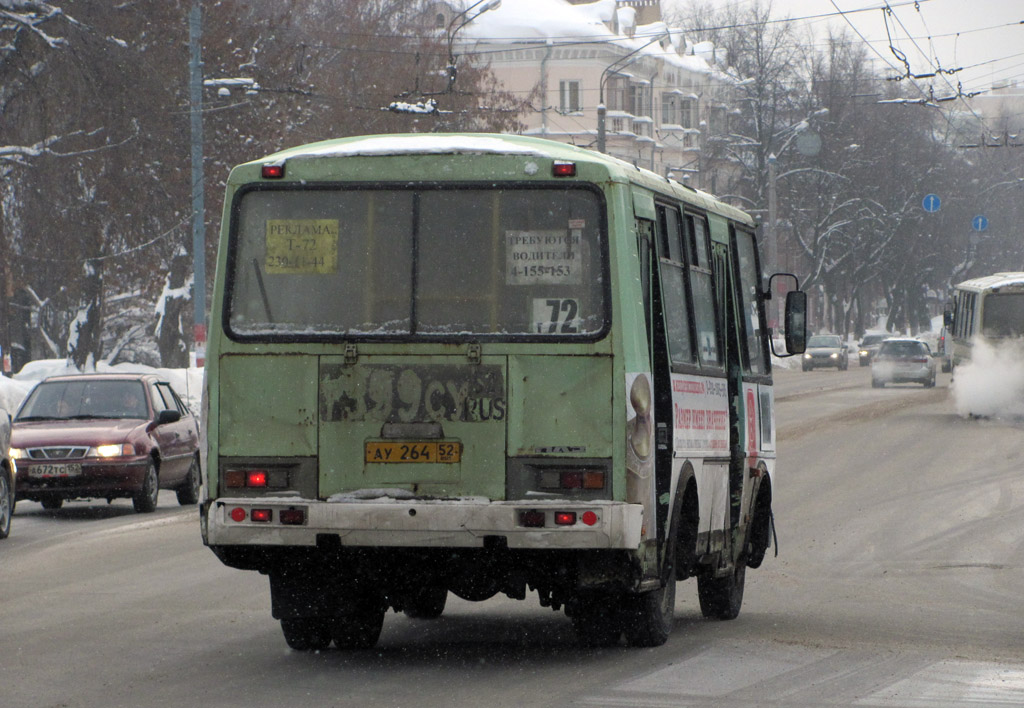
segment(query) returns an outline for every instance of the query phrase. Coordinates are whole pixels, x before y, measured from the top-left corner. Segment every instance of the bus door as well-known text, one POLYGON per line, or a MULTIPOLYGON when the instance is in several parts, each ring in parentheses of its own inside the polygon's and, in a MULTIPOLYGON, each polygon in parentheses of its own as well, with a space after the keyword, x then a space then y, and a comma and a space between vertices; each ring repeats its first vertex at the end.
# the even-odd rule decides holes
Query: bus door
POLYGON ((720 548, 723 541, 728 505, 728 400, 722 365, 722 347, 714 301, 713 277, 707 244, 697 246, 687 215, 674 205, 658 204, 656 263, 654 293, 654 327, 652 367, 658 378, 663 425, 660 429, 661 467, 666 473, 659 488, 659 522, 666 523, 672 498, 672 479, 684 484, 690 468, 698 487, 698 555, 720 548))
POLYGON ((718 553, 726 547, 729 525, 729 503, 731 496, 730 450, 735 408, 726 373, 729 339, 721 334, 727 322, 723 314, 726 270, 722 267, 722 250, 713 247, 706 216, 688 211, 683 218, 683 235, 690 297, 697 348, 697 362, 700 367, 703 398, 699 405, 704 409, 698 429, 703 427, 703 433, 696 436, 701 442, 698 482, 700 512, 699 539, 707 532, 707 553, 718 553))
POLYGON ((736 483, 733 487, 732 519, 734 527, 739 525, 743 509, 750 509, 752 502, 753 480, 762 474, 771 474, 774 470, 775 432, 773 424, 774 414, 774 400, 770 366, 768 334, 761 290, 761 272, 755 238, 752 231, 729 226, 733 257, 729 292, 735 301, 728 310, 738 321, 730 331, 735 332, 738 377, 738 417, 736 429, 736 483))

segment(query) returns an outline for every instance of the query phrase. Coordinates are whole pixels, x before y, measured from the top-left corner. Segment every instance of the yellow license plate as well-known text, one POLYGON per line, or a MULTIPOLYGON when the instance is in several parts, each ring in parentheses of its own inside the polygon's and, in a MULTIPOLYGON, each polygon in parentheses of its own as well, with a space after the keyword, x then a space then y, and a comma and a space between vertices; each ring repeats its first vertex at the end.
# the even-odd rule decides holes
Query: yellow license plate
POLYGON ((426 441, 422 442, 407 441, 401 442, 385 442, 371 441, 365 443, 365 454, 364 461, 368 463, 459 463, 461 459, 461 442, 452 442, 426 441))

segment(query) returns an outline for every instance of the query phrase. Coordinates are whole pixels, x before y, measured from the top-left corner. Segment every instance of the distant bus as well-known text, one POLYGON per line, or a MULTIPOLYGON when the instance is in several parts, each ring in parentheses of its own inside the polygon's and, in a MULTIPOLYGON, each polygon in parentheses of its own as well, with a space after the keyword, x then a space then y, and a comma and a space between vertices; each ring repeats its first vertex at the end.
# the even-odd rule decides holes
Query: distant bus
POLYGON ((753 219, 709 196, 607 156, 563 144, 517 136, 428 134, 347 138, 298 147, 233 168, 228 181, 210 325, 204 401, 206 448, 201 523, 203 540, 224 564, 268 575, 273 612, 290 647, 300 650, 373 647, 389 608, 425 620, 442 614, 449 592, 470 601, 535 592, 542 606, 566 610, 583 645, 659 646, 671 630, 677 581, 696 576, 700 607, 705 616, 730 620, 740 612, 746 569, 759 567, 771 543, 777 433, 765 299, 786 292, 785 339, 788 354, 803 351, 805 300, 792 275, 762 283, 753 219))
POLYGON ((974 346, 979 340, 995 344, 1011 339, 1024 337, 1024 272, 1002 272, 965 281, 955 285, 953 298, 945 316, 948 337, 951 341, 951 359, 954 368, 971 360, 974 346))

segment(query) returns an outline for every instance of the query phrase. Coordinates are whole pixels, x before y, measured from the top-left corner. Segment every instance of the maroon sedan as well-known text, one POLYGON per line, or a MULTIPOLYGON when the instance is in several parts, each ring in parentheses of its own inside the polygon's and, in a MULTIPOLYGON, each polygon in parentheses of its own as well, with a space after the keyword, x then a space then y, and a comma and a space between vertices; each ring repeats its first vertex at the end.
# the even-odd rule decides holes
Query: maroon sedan
POLYGON ((156 508, 159 489, 175 489, 180 505, 197 504, 200 485, 198 425, 195 418, 169 384, 152 374, 82 374, 50 377, 38 383, 25 400, 14 419, 11 434, 11 453, 18 467, 14 499, 38 501, 47 509, 58 509, 65 500, 131 498, 136 512, 152 512, 156 508))

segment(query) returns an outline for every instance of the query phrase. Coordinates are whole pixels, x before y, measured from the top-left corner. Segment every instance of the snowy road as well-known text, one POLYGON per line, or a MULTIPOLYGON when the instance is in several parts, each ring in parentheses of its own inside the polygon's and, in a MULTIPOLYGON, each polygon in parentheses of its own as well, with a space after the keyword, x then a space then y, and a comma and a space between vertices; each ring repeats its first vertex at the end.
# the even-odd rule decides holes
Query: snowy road
POLYGON ((714 706, 722 708, 863 706, 884 708, 1009 706, 1024 704, 1024 429, 1022 423, 964 419, 955 416, 946 374, 934 390, 912 386, 872 389, 867 368, 846 371, 780 372, 778 390, 780 464, 775 506, 781 552, 747 575, 745 606, 736 622, 703 621, 692 581, 679 585, 676 628, 667 645, 656 649, 579 649, 565 615, 539 607, 531 595, 524 603, 498 598, 474 605, 451 597, 444 617, 428 623, 389 613, 378 648, 368 652, 304 654, 289 651, 270 612, 267 581, 258 574, 226 569, 200 544, 196 512, 178 507, 166 491, 155 515, 135 516, 129 503, 92 511, 77 503, 51 513, 32 503, 18 504, 11 538, 0 543, 0 707, 147 708, 170 706, 714 706))

